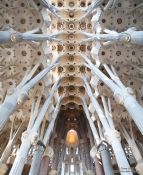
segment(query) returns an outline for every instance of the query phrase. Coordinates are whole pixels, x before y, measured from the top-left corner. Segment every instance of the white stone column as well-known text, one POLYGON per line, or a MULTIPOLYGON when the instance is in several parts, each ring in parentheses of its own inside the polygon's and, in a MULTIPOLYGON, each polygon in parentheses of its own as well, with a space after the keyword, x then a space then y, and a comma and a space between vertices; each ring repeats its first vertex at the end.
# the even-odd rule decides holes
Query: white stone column
MULTIPOLYGON (((60 78, 53 86, 51 90, 51 92, 49 96, 42 107, 32 128, 31 129, 26 131, 25 133, 26 133, 26 137, 25 137, 22 139, 22 143, 20 147, 20 149, 16 157, 10 172, 10 175, 21 175, 23 169, 28 153, 29 150, 32 143, 33 143, 33 139, 35 139, 35 137, 39 128, 46 113, 51 103, 51 100, 55 92, 59 86, 59 82, 60 78)), ((25 134, 23 135, 25 136, 25 134)))
POLYGON ((59 110, 61 103, 60 105, 62 97, 61 95, 58 99, 57 104, 54 111, 50 122, 47 129, 43 139, 43 142, 46 146, 48 144, 52 131, 53 131, 55 122, 58 115, 59 110))
POLYGON ((117 161, 119 169, 121 175, 133 175, 132 171, 131 170, 130 166, 128 162, 124 151, 121 144, 121 140, 120 133, 115 130, 107 133, 105 133, 105 136, 109 144, 111 144, 115 155, 115 157, 117 161))
POLYGON ((131 88, 126 88, 128 87, 122 88, 117 85, 119 84, 117 84, 110 79, 104 74, 92 63, 91 63, 90 59, 85 56, 82 56, 86 63, 84 64, 91 69, 93 73, 99 77, 112 91, 116 100, 119 104, 121 104, 125 107, 136 124, 141 133, 143 134, 143 110, 142 106, 138 103, 134 96, 134 94, 131 88))
MULTIPOLYGON (((107 140, 109 144, 111 144, 116 158, 120 171, 121 171, 121 175, 133 175, 133 173, 131 171, 130 166, 128 162, 125 154, 122 147, 120 140, 120 135, 116 130, 111 128, 98 102, 94 96, 88 83, 86 79, 84 77, 84 81, 86 85, 87 91, 86 91, 90 98, 96 110, 97 114, 99 117, 99 119, 101 122, 105 131, 105 137, 107 140)), ((86 104, 85 100, 83 98, 83 103, 86 104)))
POLYGON ((0 131, 2 130, 8 120, 10 116, 15 110, 17 106, 21 104, 28 98, 28 94, 29 90, 33 88, 54 66, 55 68, 55 61, 52 63, 43 70, 27 83, 21 87, 20 88, 16 88, 13 94, 11 95, 6 96, 6 97, 2 105, 0 105, 0 131))
POLYGON ((0 163, 6 163, 7 160, 11 153, 12 149, 12 147, 17 139, 18 135, 22 132, 23 127, 23 123, 21 123, 19 127, 15 133, 13 133, 14 123, 14 118, 11 125, 10 137, 9 135, 9 140, 2 154, 0 159, 0 163))
POLYGON ((19 151, 18 151, 14 162, 10 172, 9 175, 21 175, 22 173, 23 168, 28 154, 30 147, 33 141, 35 141, 35 139, 36 139, 38 135, 37 133, 33 133, 33 135, 32 135, 27 131, 23 133, 21 146, 19 151))
POLYGON ((57 104, 53 113, 52 118, 47 128, 45 135, 44 134, 43 145, 42 142, 38 142, 42 144, 38 145, 38 147, 34 154, 34 155, 31 167, 29 174, 30 175, 38 175, 40 170, 40 166, 42 158, 44 151, 44 145, 47 145, 49 141, 52 131, 53 130, 55 121, 59 111, 60 104, 62 97, 60 96, 58 100, 57 104))
POLYGON ((35 148, 37 149, 34 151, 34 153, 33 158, 30 170, 29 175, 39 175, 40 168, 42 157, 43 154, 45 149, 45 145, 40 141, 38 141, 38 142, 35 148))

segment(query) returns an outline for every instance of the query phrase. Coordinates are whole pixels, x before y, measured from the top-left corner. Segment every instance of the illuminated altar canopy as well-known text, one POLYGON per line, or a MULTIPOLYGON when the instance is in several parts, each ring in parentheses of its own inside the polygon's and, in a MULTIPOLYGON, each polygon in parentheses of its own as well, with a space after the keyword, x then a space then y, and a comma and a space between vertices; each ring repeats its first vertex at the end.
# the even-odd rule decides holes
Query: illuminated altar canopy
POLYGON ((69 148, 70 147, 74 148, 78 146, 78 136, 77 132, 73 129, 69 130, 67 133, 66 140, 66 144, 69 148))

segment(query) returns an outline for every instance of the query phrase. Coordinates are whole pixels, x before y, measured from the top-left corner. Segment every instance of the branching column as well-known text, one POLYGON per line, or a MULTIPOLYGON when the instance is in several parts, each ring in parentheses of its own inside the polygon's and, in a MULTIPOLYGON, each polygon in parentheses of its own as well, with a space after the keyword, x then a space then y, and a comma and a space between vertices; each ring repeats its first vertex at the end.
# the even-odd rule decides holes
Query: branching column
MULTIPOLYGON (((109 126, 109 123, 102 110, 98 102, 94 96, 88 83, 84 76, 83 78, 85 83, 85 84, 86 91, 88 94, 91 100, 91 101, 95 108, 101 122, 105 131, 104 135, 107 140, 109 144, 111 144, 114 151, 115 156, 121 173, 121 175, 132 175, 132 174, 129 163, 128 162, 126 156, 124 152, 120 141, 121 139, 119 132, 117 132, 114 128, 113 130, 110 124, 109 126)), ((84 104, 86 103, 84 100, 84 104)))
POLYGON ((39 113, 35 122, 32 128, 26 131, 23 135, 22 139, 22 143, 19 151, 16 157, 11 170, 10 173, 10 175, 21 175, 23 169, 30 147, 33 142, 34 139, 34 143, 35 142, 38 136, 37 132, 46 113, 51 103, 51 100, 55 92, 59 86, 59 79, 53 86, 51 92, 49 96, 45 102, 39 113))
POLYGON ((11 42, 16 43, 14 42, 29 41, 48 41, 46 40, 52 41, 50 40, 61 41, 55 38, 61 34, 61 33, 56 34, 54 35, 38 34, 33 34, 32 32, 28 32, 22 33, 12 30, 14 29, 10 29, 6 31, 0 31, 0 44, 11 42))
POLYGON ((6 96, 6 97, 3 103, 0 107, 0 131, 2 130, 8 120, 10 116, 15 110, 17 106, 21 104, 28 98, 28 94, 29 90, 33 88, 49 71, 55 66, 55 62, 52 63, 46 68, 37 75, 32 79, 28 82, 27 82, 28 80, 26 81, 24 85, 20 86, 17 87, 12 95, 6 96))
POLYGON ((86 33, 84 31, 84 35, 85 35, 89 38, 82 41, 82 43, 85 43, 89 41, 98 41, 105 42, 112 44, 116 42, 121 42, 135 44, 139 45, 143 45, 143 31, 136 31, 138 30, 134 27, 133 27, 131 28, 130 28, 126 31, 119 33, 115 31, 107 30, 107 29, 105 30, 106 34, 98 34, 100 33, 96 34, 86 33))
MULTIPOLYGON (((90 116, 87 106, 85 102, 85 100, 83 97, 83 107, 87 118, 93 134, 94 139, 94 143, 95 141, 96 145, 99 145, 100 143, 100 139, 98 133, 94 124, 90 116)), ((96 174, 99 175, 103 175, 104 173, 103 169, 104 165, 104 163, 102 168, 102 165, 98 162, 102 161, 96 156, 98 155, 97 152, 97 148, 94 146, 91 150, 91 156, 92 158, 95 162, 96 174)), ((111 164, 110 166, 112 166, 111 164)))
POLYGON ((90 59, 85 56, 83 56, 83 60, 84 59, 86 63, 85 63, 90 69, 91 67, 92 72, 96 75, 111 89, 114 94, 114 96, 117 102, 120 104, 124 105, 124 106, 127 110, 134 121, 142 134, 143 134, 143 110, 142 106, 138 103, 134 96, 134 94, 131 88, 128 88, 123 85, 120 80, 116 75, 114 75, 112 71, 106 66, 106 70, 108 71, 109 75, 113 76, 110 79, 104 74, 94 65, 91 63, 90 59), (112 79, 113 77, 114 81, 112 79))
POLYGON ((4 150, 0 159, 0 165, 2 163, 6 163, 7 160, 11 153, 12 149, 12 147, 17 139, 17 138, 22 131, 24 125, 23 124, 25 123, 20 124, 20 125, 15 134, 13 133, 14 125, 14 121, 16 120, 13 120, 12 123, 10 134, 9 140, 5 148, 5 150, 4 150))
MULTIPOLYGON (((48 126, 43 139, 43 146, 48 144, 49 142, 50 137, 53 129, 54 128, 54 124, 59 111, 60 103, 62 98, 61 95, 58 99, 58 101, 52 116, 52 118, 48 126)), ((33 159, 29 175, 34 175, 36 174, 35 171, 36 168, 38 173, 39 173, 41 161, 42 160, 45 159, 47 160, 47 158, 43 158, 43 159, 42 158, 44 151, 44 149, 40 150, 42 149, 38 149, 37 152, 34 153, 34 158, 36 159, 33 159)), ((43 171, 46 172, 46 170, 43 171)), ((44 166, 43 164, 42 167, 44 166)))

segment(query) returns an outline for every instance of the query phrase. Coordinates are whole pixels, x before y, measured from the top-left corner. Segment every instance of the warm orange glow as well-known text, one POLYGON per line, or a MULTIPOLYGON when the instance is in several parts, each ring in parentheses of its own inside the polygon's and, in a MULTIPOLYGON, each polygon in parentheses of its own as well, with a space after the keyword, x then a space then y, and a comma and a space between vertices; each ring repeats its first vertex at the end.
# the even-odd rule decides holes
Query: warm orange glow
POLYGON ((78 136, 76 131, 72 129, 68 131, 66 138, 66 142, 67 146, 72 147, 76 147, 78 144, 78 136))

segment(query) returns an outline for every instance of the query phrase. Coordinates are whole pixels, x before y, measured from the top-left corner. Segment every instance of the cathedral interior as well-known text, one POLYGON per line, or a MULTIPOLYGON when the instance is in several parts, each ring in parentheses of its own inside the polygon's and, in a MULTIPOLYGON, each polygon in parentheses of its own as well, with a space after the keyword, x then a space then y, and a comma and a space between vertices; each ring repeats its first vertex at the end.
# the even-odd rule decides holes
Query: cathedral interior
POLYGON ((0 0, 0 175, 143 175, 143 0, 0 0))

